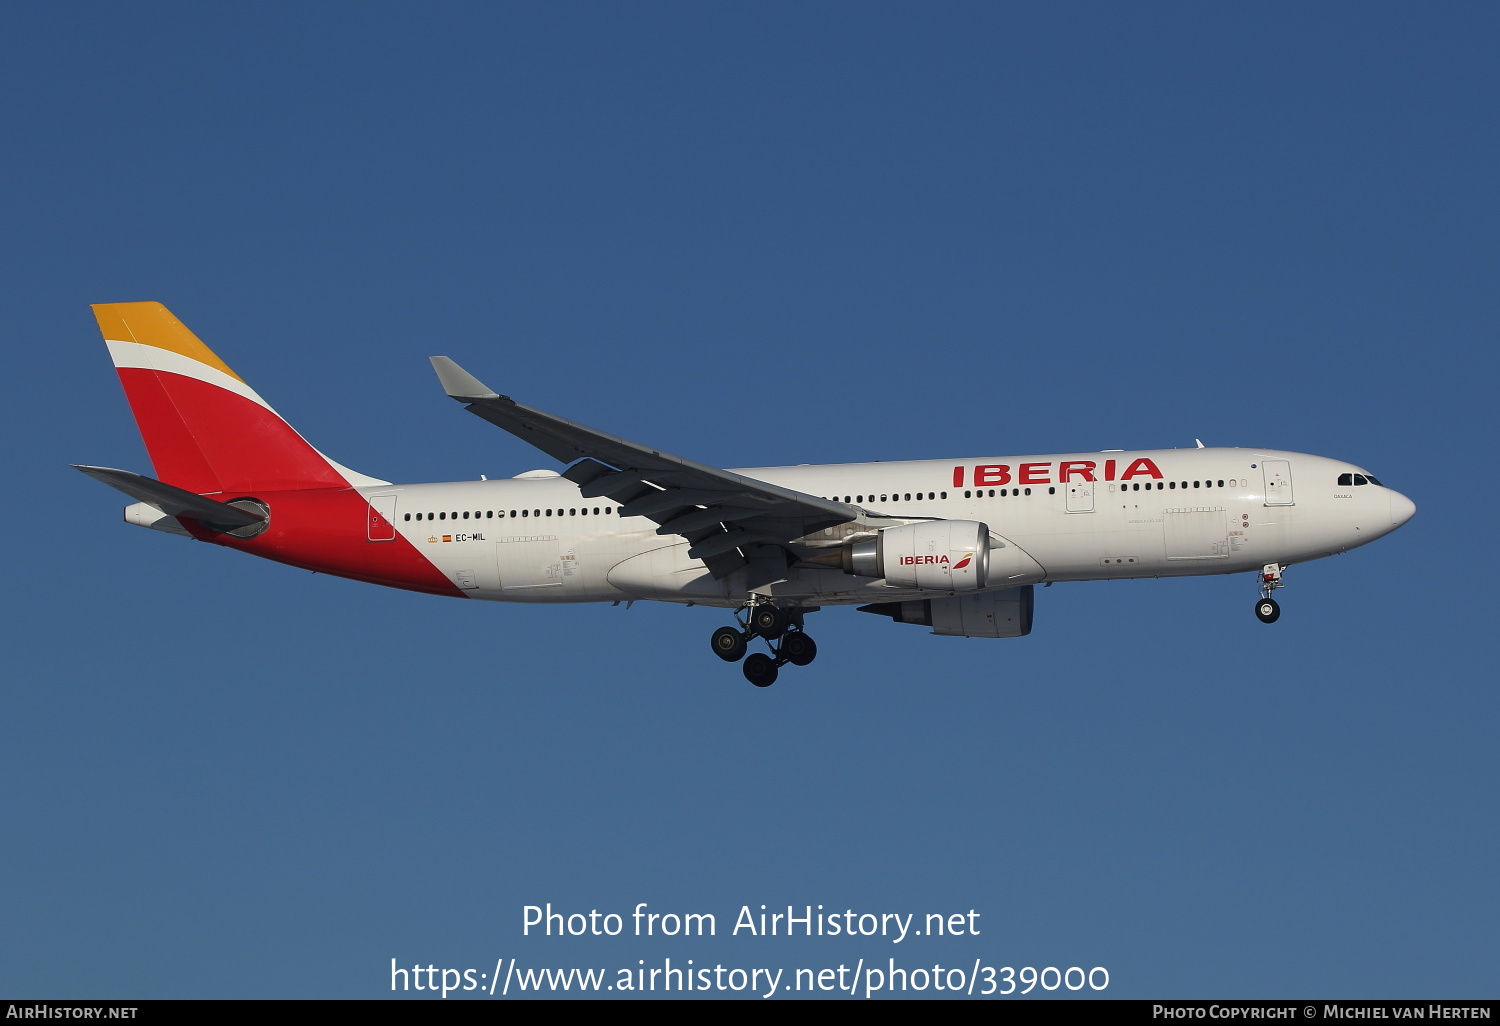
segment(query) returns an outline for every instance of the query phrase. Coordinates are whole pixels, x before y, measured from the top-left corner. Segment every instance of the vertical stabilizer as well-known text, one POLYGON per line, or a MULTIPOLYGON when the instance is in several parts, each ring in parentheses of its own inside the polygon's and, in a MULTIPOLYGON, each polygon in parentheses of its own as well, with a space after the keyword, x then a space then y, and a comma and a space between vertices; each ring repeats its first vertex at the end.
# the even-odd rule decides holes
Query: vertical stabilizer
POLYGON ((316 450, 162 304, 154 302, 99 304, 92 308, 115 365, 158 479, 197 493, 241 492, 386 483, 347 470, 316 450))

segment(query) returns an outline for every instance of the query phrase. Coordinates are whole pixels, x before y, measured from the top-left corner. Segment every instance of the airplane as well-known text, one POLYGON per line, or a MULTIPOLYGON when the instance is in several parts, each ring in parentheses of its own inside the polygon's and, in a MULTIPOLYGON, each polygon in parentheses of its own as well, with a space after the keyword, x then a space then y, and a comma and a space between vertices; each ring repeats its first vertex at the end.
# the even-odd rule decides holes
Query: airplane
POLYGON ((1325 457, 1269 449, 1209 447, 825 465, 721 469, 583 426, 498 394, 444 355, 429 358, 445 392, 470 412, 528 442, 565 467, 527 471, 509 479, 397 485, 352 471, 316 449, 159 302, 131 302, 92 306, 157 476, 79 464, 77 469, 137 500, 123 511, 127 522, 327 574, 435 595, 502 602, 557 603, 652 600, 723 608, 735 622, 713 632, 710 648, 759 688, 774 684, 783 665, 806 666, 818 654, 804 617, 824 606, 849 605, 945 636, 1014 639, 1032 630, 1035 584, 1254 572, 1259 586, 1255 615, 1270 624, 1281 615, 1274 595, 1288 566, 1348 551, 1390 533, 1414 516, 1414 503, 1357 465, 1325 457))

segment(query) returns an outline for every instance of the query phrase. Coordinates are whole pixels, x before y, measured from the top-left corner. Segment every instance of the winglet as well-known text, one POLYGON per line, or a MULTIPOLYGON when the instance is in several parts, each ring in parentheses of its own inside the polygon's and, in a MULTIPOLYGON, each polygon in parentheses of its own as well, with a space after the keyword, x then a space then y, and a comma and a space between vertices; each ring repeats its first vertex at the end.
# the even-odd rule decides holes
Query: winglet
POLYGON ((500 396, 446 356, 434 356, 429 358, 446 393, 454 399, 467 402, 482 399, 500 398, 500 396))

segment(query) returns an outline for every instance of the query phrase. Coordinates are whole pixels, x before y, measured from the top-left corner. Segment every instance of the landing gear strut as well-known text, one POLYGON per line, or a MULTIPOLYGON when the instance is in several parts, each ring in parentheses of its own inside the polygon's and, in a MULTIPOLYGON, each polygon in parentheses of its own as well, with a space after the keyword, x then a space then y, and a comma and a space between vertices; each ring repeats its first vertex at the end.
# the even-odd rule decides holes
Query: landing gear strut
POLYGON ((1264 566, 1260 574, 1261 599, 1256 603, 1256 615, 1261 622, 1269 624, 1275 622, 1280 616, 1280 606, 1271 596, 1273 591, 1285 586, 1281 580, 1283 567, 1278 563, 1272 563, 1264 566))
POLYGON ((744 660, 742 669, 747 680, 759 687, 767 687, 776 681, 780 667, 784 665, 806 666, 816 658, 817 645, 803 629, 803 609, 783 609, 767 602, 744 606, 734 614, 740 627, 721 627, 712 634, 711 645, 716 655, 729 662, 744 660), (756 653, 746 656, 749 642, 758 637, 764 639, 771 649, 771 654, 756 653))

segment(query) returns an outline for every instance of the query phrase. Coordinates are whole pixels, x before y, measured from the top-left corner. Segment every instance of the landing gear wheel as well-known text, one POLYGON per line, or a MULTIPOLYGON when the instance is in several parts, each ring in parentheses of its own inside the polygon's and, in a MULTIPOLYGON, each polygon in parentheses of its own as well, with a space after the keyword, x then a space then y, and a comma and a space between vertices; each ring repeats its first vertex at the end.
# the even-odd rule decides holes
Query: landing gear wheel
POLYGON ((745 659, 742 669, 744 675, 749 682, 758 687, 769 687, 776 681, 778 674, 778 669, 775 661, 769 656, 763 653, 754 653, 745 659))
POLYGON ((797 666, 806 666, 813 661, 817 653, 817 646, 810 636, 799 630, 785 635, 779 649, 779 654, 788 662, 797 666))
POLYGON ((726 626, 720 628, 713 633, 711 643, 714 653, 726 661, 736 662, 745 656, 747 648, 747 640, 741 631, 726 626))
POLYGON ((1269 624, 1275 622, 1279 617, 1280 613, 1279 604, 1272 598, 1263 598, 1256 603, 1256 615, 1261 622, 1269 624))
POLYGON ((784 634, 789 623, 789 618, 786 612, 773 605, 763 604, 756 607, 751 616, 751 628, 760 636, 769 640, 775 640, 784 634))

